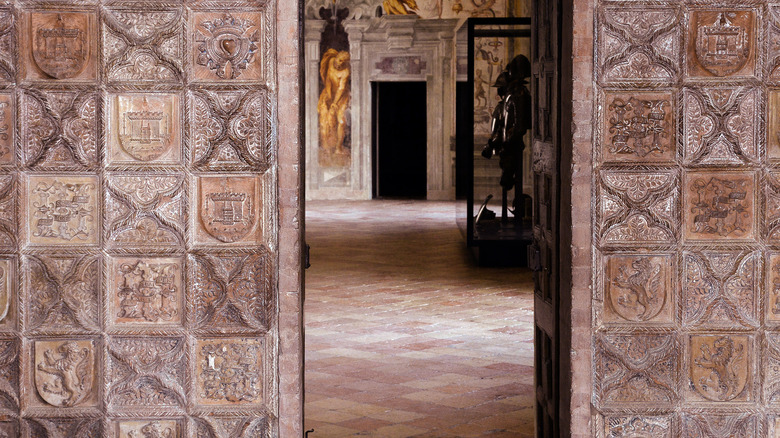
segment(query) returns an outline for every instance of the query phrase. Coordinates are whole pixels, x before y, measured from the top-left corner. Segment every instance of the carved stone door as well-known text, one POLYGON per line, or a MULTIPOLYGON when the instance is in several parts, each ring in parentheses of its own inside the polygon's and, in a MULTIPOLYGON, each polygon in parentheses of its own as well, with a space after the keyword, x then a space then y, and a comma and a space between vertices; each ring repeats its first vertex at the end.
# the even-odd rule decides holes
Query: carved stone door
POLYGON ((531 261, 534 270, 535 296, 535 371, 536 393, 536 431, 538 437, 560 437, 560 425, 558 408, 559 374, 559 309, 560 305, 559 266, 559 214, 560 192, 559 185, 560 139, 558 101, 560 97, 559 78, 559 44, 560 24, 559 13, 561 5, 559 0, 536 0, 534 4, 532 22, 532 93, 534 97, 533 143, 533 159, 532 170, 534 181, 533 228, 534 232, 531 261))
POLYGON ((158 2, 75 0, 50 2, 18 1, 0 8, 0 437, 92 438, 261 437, 279 436, 279 306, 278 287, 280 227, 278 193, 276 49, 275 1, 214 1, 158 2))

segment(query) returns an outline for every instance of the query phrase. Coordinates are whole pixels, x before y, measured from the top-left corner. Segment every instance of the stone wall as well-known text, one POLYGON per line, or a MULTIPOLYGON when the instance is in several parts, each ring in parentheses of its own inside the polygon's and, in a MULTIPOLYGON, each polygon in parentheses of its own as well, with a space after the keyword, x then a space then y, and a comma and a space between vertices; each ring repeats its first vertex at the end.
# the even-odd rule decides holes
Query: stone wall
MULTIPOLYGON (((780 257, 777 234, 780 200, 780 180, 776 168, 780 152, 777 137, 778 40, 780 36, 779 6, 764 1, 718 2, 599 1, 595 8, 595 83, 592 150, 593 172, 591 205, 574 204, 575 217, 592 207, 593 242, 592 279, 592 403, 596 410, 592 421, 594 436, 609 437, 642 434, 655 437, 746 436, 776 436, 780 431, 777 379, 780 350, 780 286, 780 257)), ((576 138, 589 111, 575 102, 576 138)), ((586 22, 592 10, 581 9, 575 13, 576 21, 586 22)), ((575 162, 588 162, 575 143, 575 162)), ((575 391, 585 383, 575 371, 575 391)), ((587 79, 585 65, 574 78, 587 79)), ((585 322, 574 314, 574 330, 585 322)), ((582 290, 575 289, 575 301, 582 290)))
POLYGON ((299 81, 276 78, 299 78, 298 6, 292 2, 258 1, 156 2, 79 0, 75 1, 3 2, 0 6, 0 369, 0 437, 242 437, 301 436, 302 412, 301 242, 302 234, 299 81))

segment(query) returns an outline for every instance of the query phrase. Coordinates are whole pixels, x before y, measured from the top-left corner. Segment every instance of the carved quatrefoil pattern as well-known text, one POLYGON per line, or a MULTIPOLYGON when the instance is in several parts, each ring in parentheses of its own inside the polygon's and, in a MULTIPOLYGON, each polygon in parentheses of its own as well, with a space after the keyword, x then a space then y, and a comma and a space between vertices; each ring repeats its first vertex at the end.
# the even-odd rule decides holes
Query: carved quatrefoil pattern
POLYGON ((183 11, 179 9, 156 9, 152 8, 142 11, 111 8, 104 13, 103 42, 107 76, 110 82, 154 82, 177 83, 181 82, 183 73, 182 56, 184 52, 183 35, 183 11))
POLYGON ((780 387, 774 383, 780 376, 780 206, 780 3, 774 2, 682 2, 639 0, 624 2, 598 0, 596 8, 595 80, 597 92, 593 184, 594 299, 593 326, 594 399, 597 437, 780 437, 780 387))
POLYGON ((216 1, 48 0, 0 2, 0 438, 271 438, 279 431, 277 289, 278 261, 276 139, 276 1, 234 0, 216 1))

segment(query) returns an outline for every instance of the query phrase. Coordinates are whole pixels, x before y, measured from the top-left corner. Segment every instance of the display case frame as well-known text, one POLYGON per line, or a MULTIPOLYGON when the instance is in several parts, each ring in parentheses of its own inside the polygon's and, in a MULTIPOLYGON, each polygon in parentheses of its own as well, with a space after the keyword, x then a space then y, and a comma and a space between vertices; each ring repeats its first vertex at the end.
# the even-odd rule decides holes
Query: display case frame
MULTIPOLYGON (((478 51, 484 59, 485 50, 478 46, 478 39, 483 38, 511 41, 513 48, 517 46, 515 39, 527 39, 527 53, 517 53, 507 49, 511 44, 505 44, 507 51, 506 61, 519 54, 523 54, 530 59, 531 26, 531 17, 489 18, 478 18, 466 19, 468 56, 467 69, 467 80, 471 98, 465 102, 465 122, 468 128, 468 134, 464 133, 463 142, 470 146, 465 158, 464 167, 467 173, 465 181, 468 181, 465 206, 461 201, 458 206, 458 222, 466 240, 467 246, 473 251, 480 265, 527 265, 527 247, 531 244, 533 232, 530 217, 530 206, 525 210, 526 201, 522 201, 525 213, 522 218, 516 218, 500 211, 496 213, 497 221, 493 221, 486 227, 485 210, 496 206, 495 201, 502 199, 502 188, 497 184, 491 200, 480 191, 484 188, 476 187, 475 172, 476 159, 484 160, 478 152, 484 145, 477 130, 477 98, 484 97, 488 107, 488 96, 494 97, 493 77, 496 72, 489 72, 486 82, 483 71, 476 73, 478 51), (480 81, 480 86, 484 91, 484 85, 488 84, 487 96, 478 96, 475 81, 480 81), (481 213, 480 222, 476 222, 481 213)), ((530 174, 529 159, 520 168, 520 172, 530 174)), ((531 142, 527 141, 525 148, 529 151, 522 155, 529 156, 531 142)), ((500 160, 495 156, 492 165, 498 168, 500 160)), ((480 123, 484 131, 484 111, 482 111, 480 123)), ((504 197, 503 208, 505 212, 507 203, 512 203, 504 197)), ((524 195, 530 195, 531 190, 521 190, 524 195)), ((530 138, 530 128, 525 138, 530 138)), ((463 153, 464 149, 456 153, 463 153)))

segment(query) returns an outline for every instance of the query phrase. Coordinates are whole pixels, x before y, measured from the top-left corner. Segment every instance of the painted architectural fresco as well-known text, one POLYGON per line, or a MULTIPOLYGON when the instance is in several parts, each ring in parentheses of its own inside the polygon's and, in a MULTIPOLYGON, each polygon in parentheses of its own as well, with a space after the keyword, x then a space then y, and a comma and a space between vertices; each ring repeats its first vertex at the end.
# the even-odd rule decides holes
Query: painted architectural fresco
POLYGON ((475 17, 505 17, 511 15, 510 11, 527 13, 526 1, 498 0, 335 0, 306 0, 306 15, 308 19, 321 19, 319 12, 320 7, 331 8, 335 4, 337 8, 344 8, 349 9, 349 19, 365 19, 382 15, 403 15, 414 14, 423 19, 445 19, 475 17))
POLYGON ((780 387, 777 383, 780 363, 780 177, 777 171, 780 124, 780 5, 767 2, 700 4, 660 4, 656 1, 635 1, 629 6, 601 0, 597 12, 597 41, 598 127, 594 152, 594 363, 594 404, 598 412, 595 436, 712 437, 780 437, 780 387))

